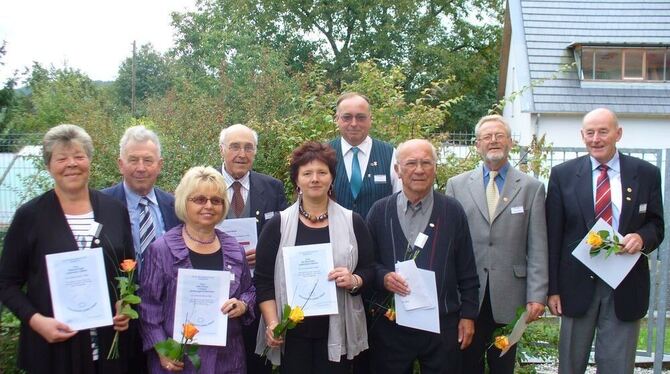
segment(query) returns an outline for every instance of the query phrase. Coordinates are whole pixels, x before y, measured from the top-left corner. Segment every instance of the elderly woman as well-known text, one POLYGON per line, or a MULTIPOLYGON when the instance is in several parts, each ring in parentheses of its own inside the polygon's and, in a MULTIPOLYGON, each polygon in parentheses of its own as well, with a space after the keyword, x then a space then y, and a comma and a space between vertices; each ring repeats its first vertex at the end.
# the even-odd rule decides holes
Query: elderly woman
POLYGON ((53 318, 52 304, 46 267, 45 255, 62 252, 83 250, 102 246, 111 301, 115 300, 114 281, 120 261, 133 258, 134 254, 128 213, 122 203, 88 187, 93 147, 91 137, 81 128, 74 125, 59 125, 49 130, 43 138, 43 157, 46 168, 54 181, 54 188, 24 204, 18 209, 6 234, 0 266, 0 299, 21 321, 19 360, 18 366, 30 373, 128 373, 127 362, 129 356, 127 334, 120 334, 120 360, 106 360, 115 331, 125 331, 128 327, 128 317, 116 315, 113 326, 80 331, 74 331, 64 323, 53 318), (97 237, 91 235, 90 229, 96 222, 102 226, 97 237))
POLYGON ((229 298, 221 307, 221 312, 228 315, 227 342, 226 347, 210 346, 200 346, 198 352, 201 362, 201 373, 246 373, 245 351, 242 335, 242 324, 250 324, 254 319, 255 291, 243 248, 236 239, 215 228, 226 216, 229 206, 226 191, 227 187, 222 175, 211 167, 193 167, 186 172, 175 191, 175 209, 177 216, 184 224, 175 227, 153 243, 145 255, 140 280, 140 295, 142 299, 140 306, 141 330, 144 351, 149 351, 149 368, 151 373, 182 371, 192 373, 195 369, 190 361, 174 361, 157 353, 154 348, 155 344, 172 337, 175 309, 178 268, 187 268, 233 272, 234 279, 230 286, 229 298))
POLYGON ((257 297, 264 321, 259 328, 257 353, 263 352, 265 345, 271 348, 268 355, 275 365, 281 364, 281 373, 348 373, 351 369, 351 360, 359 353, 368 348, 366 324, 362 300, 359 293, 361 289, 372 284, 374 275, 372 268, 373 256, 371 239, 363 219, 358 215, 342 207, 331 199, 337 161, 335 151, 328 145, 315 142, 307 142, 293 151, 290 163, 291 179, 296 188, 298 199, 294 204, 270 220, 262 231, 257 248, 257 259, 255 277, 257 297), (282 306, 288 303, 286 289, 282 252, 286 246, 332 243, 334 268, 327 276, 337 286, 338 314, 307 317, 293 329, 287 331, 284 337, 275 338, 272 331, 282 317, 282 306))

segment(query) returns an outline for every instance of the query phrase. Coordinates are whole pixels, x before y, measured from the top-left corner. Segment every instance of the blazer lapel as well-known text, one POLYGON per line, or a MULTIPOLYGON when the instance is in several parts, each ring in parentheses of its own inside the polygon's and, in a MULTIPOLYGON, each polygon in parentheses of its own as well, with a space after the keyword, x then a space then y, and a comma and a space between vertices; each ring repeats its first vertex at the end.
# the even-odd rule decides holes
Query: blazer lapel
MULTIPOLYGON (((262 197, 264 194, 264 187, 263 183, 257 183, 257 181, 253 171, 251 171, 249 176, 250 184, 249 194, 250 212, 250 217, 255 217, 257 224, 260 224, 262 216, 260 217, 261 212, 265 212, 263 205, 264 200, 262 197)), ((256 234, 260 234, 260 230, 259 232, 256 234)))
POLYGON ((504 185, 503 190, 501 195, 492 220, 493 221, 504 211, 521 189, 520 182, 521 179, 518 171, 510 166, 507 172, 504 185))
POLYGON ((587 229, 590 229, 593 224, 595 224, 595 212, 593 196, 593 186, 590 156, 584 156, 583 162, 581 162, 576 172, 576 189, 577 194, 576 198, 578 202, 584 221, 587 225, 587 229))
POLYGON ((635 207, 639 207, 638 196, 638 188, 637 169, 631 166, 626 155, 620 154, 621 181, 622 195, 622 205, 619 220, 618 231, 624 234, 628 232, 627 228, 632 216, 635 212, 635 207))
POLYGON ((479 167, 471 172, 469 181, 468 182, 468 190, 469 190, 471 199, 478 208, 480 212, 487 222, 489 219, 488 207, 486 199, 486 194, 483 183, 483 167, 479 167))

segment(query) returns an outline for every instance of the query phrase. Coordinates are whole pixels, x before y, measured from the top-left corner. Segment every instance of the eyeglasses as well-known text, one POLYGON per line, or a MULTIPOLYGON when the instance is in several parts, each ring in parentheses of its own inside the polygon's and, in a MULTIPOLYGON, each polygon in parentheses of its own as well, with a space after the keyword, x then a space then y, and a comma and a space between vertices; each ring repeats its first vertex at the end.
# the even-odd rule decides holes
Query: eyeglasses
POLYGON ((410 159, 401 164, 403 165, 402 166, 408 169, 413 170, 417 168, 420 165, 422 169, 428 169, 434 167, 435 163, 433 160, 426 159, 420 160, 410 159))
POLYGON ((198 205, 206 205, 208 201, 214 206, 220 206, 224 204, 224 199, 220 197, 216 196, 214 196, 209 198, 205 196, 201 195, 196 196, 191 198, 188 198, 188 201, 190 201, 198 205))
POLYGON ((493 134, 489 134, 483 135, 478 138, 479 141, 489 142, 494 141, 505 139, 507 135, 503 133, 497 133, 493 134))
POLYGON ((233 152, 238 152, 243 149, 245 153, 252 153, 256 150, 255 146, 251 144, 247 144, 243 146, 238 143, 232 143, 227 146, 228 149, 233 152))
POLYGON ((370 115, 364 114, 356 114, 355 116, 351 114, 344 114, 342 115, 338 115, 339 119, 344 123, 347 124, 351 123, 354 119, 359 123, 366 122, 370 119, 370 115))

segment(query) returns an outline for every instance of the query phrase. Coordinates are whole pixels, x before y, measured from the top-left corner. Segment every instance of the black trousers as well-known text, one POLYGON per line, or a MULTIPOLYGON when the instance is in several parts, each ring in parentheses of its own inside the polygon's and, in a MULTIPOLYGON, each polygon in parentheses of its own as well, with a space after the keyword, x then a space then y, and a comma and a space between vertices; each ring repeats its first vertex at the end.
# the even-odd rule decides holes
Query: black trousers
POLYGON ((342 356, 340 362, 336 362, 330 361, 328 357, 327 338, 312 338, 293 335, 290 330, 285 336, 284 353, 281 358, 280 372, 283 374, 349 374, 352 369, 352 361, 346 359, 346 356, 342 356))
MULTIPOLYGON (((242 333, 244 341, 247 367, 247 373, 252 374, 272 374, 272 365, 269 360, 262 358, 255 353, 259 320, 262 317, 257 317, 249 326, 242 325, 242 333)), ((256 316, 261 316, 260 312, 256 306, 256 316)))
POLYGON ((370 338, 372 342, 371 358, 373 372, 379 374, 412 374, 414 361, 418 360, 421 374, 456 374, 461 373, 461 353, 458 341, 458 316, 454 315, 441 319, 441 334, 436 334, 429 332, 403 327, 382 317, 376 320, 370 329, 370 338))
POLYGON ((472 343, 463 353, 463 373, 485 374, 484 360, 485 354, 490 374, 513 374, 515 363, 517 345, 514 345, 503 357, 499 357, 501 351, 495 347, 491 345, 495 329, 506 325, 496 323, 493 318, 490 299, 488 281, 479 315, 475 323, 475 332, 472 343))

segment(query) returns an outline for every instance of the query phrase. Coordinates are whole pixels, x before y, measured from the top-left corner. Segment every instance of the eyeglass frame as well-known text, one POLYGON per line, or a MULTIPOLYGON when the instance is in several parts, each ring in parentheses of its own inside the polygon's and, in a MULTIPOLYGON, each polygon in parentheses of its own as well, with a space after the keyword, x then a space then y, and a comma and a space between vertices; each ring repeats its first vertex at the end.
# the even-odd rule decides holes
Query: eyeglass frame
POLYGON ((422 160, 415 159, 411 159, 400 163, 399 164, 399 165, 409 170, 416 170, 419 166, 419 164, 424 171, 428 168, 434 168, 436 165, 436 161, 431 159, 420 159, 422 160))
POLYGON ((338 114, 337 113, 336 118, 341 120, 344 124, 349 124, 353 123, 354 119, 355 119, 357 123, 363 123, 368 121, 372 119, 372 115, 370 114, 365 114, 361 113, 354 115, 347 113, 344 114, 338 114))
POLYGON ((190 201, 197 205, 202 206, 206 205, 208 201, 209 202, 210 202, 212 206, 223 206, 226 204, 226 200, 222 197, 218 196, 207 197, 203 195, 198 195, 196 196, 187 198, 187 201, 190 201), (199 200, 201 202, 199 202, 195 200, 199 200))
POLYGON ((257 149, 255 145, 247 144, 243 146, 239 143, 233 143, 231 144, 224 144, 228 150, 232 152, 237 153, 241 151, 242 150, 245 154, 248 153, 255 153, 257 149))
POLYGON ((477 137, 476 141, 482 141, 488 143, 493 142, 491 141, 496 141, 505 139, 510 137, 505 133, 495 133, 493 134, 485 134, 487 135, 477 137))

